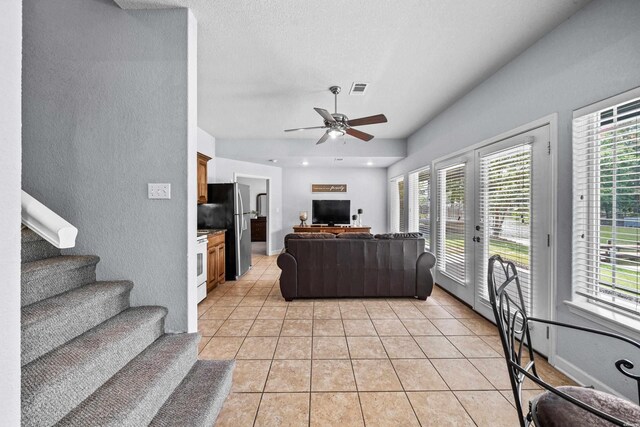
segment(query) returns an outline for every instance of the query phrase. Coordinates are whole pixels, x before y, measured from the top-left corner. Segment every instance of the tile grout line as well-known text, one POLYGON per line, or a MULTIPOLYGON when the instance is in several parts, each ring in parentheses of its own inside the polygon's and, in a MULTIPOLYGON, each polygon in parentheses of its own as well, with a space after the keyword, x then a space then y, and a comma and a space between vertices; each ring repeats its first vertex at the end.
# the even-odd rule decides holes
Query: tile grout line
MULTIPOLYGON (((394 372, 402 389, 403 394, 409 404, 411 408, 415 418, 419 425, 422 426, 422 424, 405 389, 404 385, 401 380, 393 363, 388 351, 384 345, 381 338, 379 337, 381 343, 386 354, 390 364, 394 372)), ((397 317, 397 313, 391 308, 394 312, 397 317)), ((400 319, 400 323, 404 325, 400 319)), ((374 326, 375 328, 375 323, 374 326)))
MULTIPOLYGON (((436 329, 442 333, 440 336, 444 336, 448 343, 459 351, 462 357, 460 358, 444 358, 442 359, 461 360, 465 360, 473 366, 487 382, 491 388, 486 390, 459 390, 453 391, 443 378, 443 380, 449 392, 454 395, 456 401, 463 409, 466 415, 471 419, 474 424, 477 424, 473 419, 456 394, 456 392, 475 391, 497 391, 501 397, 509 402, 509 406, 513 407, 510 401, 495 386, 484 373, 477 369, 471 361, 471 359, 461 352, 459 348, 450 340, 450 336, 459 336, 457 335, 445 335, 438 327, 434 325, 436 329)), ((395 375, 398 379, 405 397, 409 402, 415 416, 419 423, 421 424, 413 405, 408 397, 408 393, 399 377, 398 373, 391 357, 389 357, 389 353, 384 344, 374 323, 369 310, 366 305, 363 304, 367 315, 367 319, 373 326, 376 333, 376 336, 382 345, 388 360, 391 365, 395 375)), ((313 392, 312 390, 313 368, 313 345, 315 337, 314 333, 315 319, 316 315, 315 310, 317 301, 313 301, 311 306, 312 310, 311 323, 311 342, 312 346, 311 351, 312 353, 310 362, 309 387, 309 402, 308 423, 310 426, 311 420, 311 400, 313 392)), ((348 356, 352 368, 351 372, 354 377, 354 381, 360 407, 360 413, 365 424, 364 413, 360 396, 361 391, 358 386, 355 376, 355 372, 350 348, 348 344, 347 333, 345 329, 345 320, 342 315, 342 311, 339 302, 337 308, 340 317, 339 317, 343 332, 343 336, 347 345, 348 356)), ((254 419, 254 425, 257 421, 257 417, 264 394, 269 393, 265 391, 266 387, 266 383, 270 374, 280 340, 283 336, 282 333, 287 314, 292 306, 290 304, 286 304, 285 314, 276 340, 276 347, 274 348, 274 352, 271 356, 270 365, 262 392, 260 398, 254 419)), ((275 279, 270 288, 270 291, 259 307, 260 309, 258 313, 254 319, 247 319, 252 321, 250 328, 244 336, 243 341, 235 355, 237 355, 240 349, 249 335, 249 331, 254 327, 258 319, 259 313, 264 307, 277 307, 282 305, 267 306, 268 300, 277 301, 277 295, 274 291, 278 283, 278 279, 275 279)), ((255 287, 257 281, 262 279, 261 277, 254 281, 252 285, 240 300, 240 302, 236 303, 227 318, 223 320, 223 323, 229 320, 245 320, 243 319, 229 319, 239 307, 246 307, 241 305, 244 298, 249 298, 249 294, 255 287)), ((478 338, 491 349, 495 351, 490 343, 485 338, 493 335, 478 335, 475 331, 470 330, 471 334, 466 336, 478 338)), ((398 315, 398 310, 401 310, 401 308, 394 309, 393 305, 385 300, 388 306, 394 314, 395 318, 394 320, 399 320, 403 327, 406 329, 406 325, 402 318, 398 315)), ((417 342, 415 335, 407 331, 412 340, 420 349, 422 353, 426 355, 425 351, 417 342)), ((415 319, 425 319, 431 323, 431 318, 427 317, 413 302, 412 306, 418 308, 423 317, 418 317, 415 319)), ((502 358, 486 356, 487 357, 474 357, 473 359, 500 359, 502 358)), ((230 289, 226 289, 220 296, 219 298, 224 298, 228 293, 230 289)), ((206 312, 215 308, 214 303, 203 313, 203 316, 206 312)), ((461 318, 456 318, 454 315, 453 319, 461 323, 466 327, 465 323, 460 321, 461 318)), ((390 337, 399 336, 405 337, 407 335, 389 335, 390 337)), ((433 361, 427 355, 426 359, 431 363, 433 361)), ((265 269, 262 274, 271 274, 271 272, 267 273, 265 269)), ((208 345, 208 341, 203 347, 203 349, 208 345)), ((441 307, 443 305, 435 303, 436 305, 441 307)), ((406 320, 410 320, 414 318, 407 318, 406 320)), ((436 372, 440 375, 440 374, 436 368, 436 372)), ((378 307, 373 307, 370 309, 377 308, 378 307)), ((209 342, 212 337, 209 337, 209 342)), ((293 335, 292 336, 297 337, 297 335, 293 335)), ((359 335, 352 335, 355 336, 361 336, 359 335)), ((428 392, 430 390, 424 390, 428 392)), ((443 307, 447 312, 446 308, 443 307)), ((369 335, 361 335, 365 336, 369 335)))
MULTIPOLYGON (((265 379, 265 383, 263 384, 261 393, 260 394, 260 398, 256 410, 254 418, 253 427, 256 424, 261 405, 264 394, 269 376, 270 373, 272 368, 273 362, 273 357, 275 356, 275 352, 277 349, 277 344, 278 342, 276 342, 276 348, 274 349, 274 353, 271 360, 269 365, 269 369, 267 371, 267 375, 265 379)), ((260 311, 264 308, 264 301, 263 304, 260 311)), ((278 336, 278 341, 281 333, 281 329, 280 332, 278 336)), ((286 316, 286 312, 285 310, 285 314, 286 316)), ((272 288, 270 289, 273 289, 273 285, 272 288)))
POLYGON ((315 319, 315 301, 312 306, 311 321, 311 357, 310 364, 311 364, 310 368, 309 387, 309 400, 308 421, 308 426, 312 425, 311 424, 311 396, 313 377, 313 348, 314 340, 313 331, 315 319))
MULTIPOLYGON (((345 333, 345 341, 349 358, 349 363, 352 369, 351 369, 353 377, 354 384, 356 388, 356 395, 358 399, 358 403, 363 424, 366 427, 366 420, 364 415, 364 411, 362 407, 362 402, 360 397, 360 393, 358 385, 356 378, 352 360, 351 355, 351 351, 349 345, 345 327, 344 326, 344 319, 342 315, 342 309, 338 304, 342 326, 345 333)), ((373 325, 365 306, 365 311, 367 314, 369 322, 373 325)))

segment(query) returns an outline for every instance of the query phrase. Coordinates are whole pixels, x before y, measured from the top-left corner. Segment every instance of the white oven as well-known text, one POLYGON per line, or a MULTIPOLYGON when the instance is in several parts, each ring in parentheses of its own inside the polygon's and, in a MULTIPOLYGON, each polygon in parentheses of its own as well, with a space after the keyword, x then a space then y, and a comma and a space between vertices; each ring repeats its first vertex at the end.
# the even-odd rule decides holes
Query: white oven
POLYGON ((207 241, 208 235, 205 235, 198 237, 196 249, 197 269, 197 278, 196 282, 197 290, 197 298, 198 302, 202 301, 206 297, 207 293, 207 241))

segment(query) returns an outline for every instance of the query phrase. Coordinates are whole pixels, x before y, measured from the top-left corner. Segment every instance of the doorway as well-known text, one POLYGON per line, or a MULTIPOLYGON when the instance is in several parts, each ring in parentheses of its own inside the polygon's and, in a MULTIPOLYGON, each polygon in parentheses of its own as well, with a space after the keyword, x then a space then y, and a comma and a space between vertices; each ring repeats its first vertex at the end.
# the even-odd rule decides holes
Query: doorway
POLYGON ((249 186, 250 192, 250 202, 251 222, 250 226, 251 236, 252 260, 252 265, 255 264, 256 259, 265 256, 269 256, 269 231, 270 225, 269 198, 269 178, 257 176, 240 174, 234 174, 234 178, 236 182, 249 186))
MULTIPOLYGON (((549 318, 551 295, 550 287, 551 259, 551 200, 550 124, 546 124, 489 143, 434 163, 436 212, 435 243, 437 259, 437 283, 473 307, 476 312, 493 321, 493 313, 488 299, 487 266, 489 257, 496 254, 515 263, 519 273, 527 312, 530 316, 549 318)), ((546 327, 535 325, 531 331, 536 350, 545 355, 549 355, 549 335, 546 327)))

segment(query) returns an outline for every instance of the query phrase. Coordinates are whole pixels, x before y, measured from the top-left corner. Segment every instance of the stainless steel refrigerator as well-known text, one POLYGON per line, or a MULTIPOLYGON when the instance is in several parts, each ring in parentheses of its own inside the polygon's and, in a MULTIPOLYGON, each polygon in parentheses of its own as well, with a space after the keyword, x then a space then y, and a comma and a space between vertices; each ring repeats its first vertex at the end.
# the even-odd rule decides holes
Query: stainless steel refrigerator
POLYGON ((235 280, 248 271, 251 265, 250 205, 250 190, 248 185, 233 183, 223 184, 208 184, 208 203, 198 205, 198 229, 225 229, 225 263, 227 280, 235 280))

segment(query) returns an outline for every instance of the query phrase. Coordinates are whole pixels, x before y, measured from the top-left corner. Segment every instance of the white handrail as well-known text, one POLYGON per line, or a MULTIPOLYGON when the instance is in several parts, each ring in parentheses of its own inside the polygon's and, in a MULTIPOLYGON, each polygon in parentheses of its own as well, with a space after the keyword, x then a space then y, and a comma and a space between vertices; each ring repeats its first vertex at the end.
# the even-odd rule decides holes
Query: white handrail
POLYGON ((22 191, 21 207, 22 205, 21 219, 22 223, 53 245, 58 248, 71 248, 75 246, 75 240, 78 232, 77 228, 72 225, 43 204, 24 191, 22 191))

